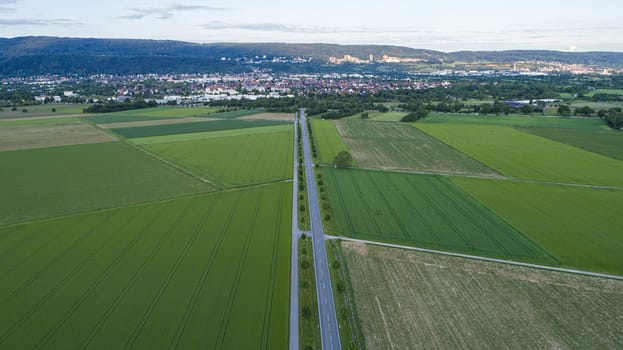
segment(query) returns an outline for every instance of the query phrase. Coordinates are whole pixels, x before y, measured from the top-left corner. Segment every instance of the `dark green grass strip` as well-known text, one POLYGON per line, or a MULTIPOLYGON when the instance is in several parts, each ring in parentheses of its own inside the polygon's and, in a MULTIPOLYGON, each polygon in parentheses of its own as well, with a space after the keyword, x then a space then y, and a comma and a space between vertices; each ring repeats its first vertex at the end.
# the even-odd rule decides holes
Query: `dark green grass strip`
POLYGON ((131 127, 111 129, 116 133, 126 138, 136 138, 157 136, 214 131, 248 128, 286 124, 289 122, 261 120, 246 120, 232 119, 230 120, 218 120, 202 122, 144 126, 136 127, 131 127))
POLYGON ((206 117, 212 118, 227 119, 233 119, 262 113, 266 112, 266 110, 262 108, 257 108, 259 109, 243 109, 225 112, 211 114, 206 117))

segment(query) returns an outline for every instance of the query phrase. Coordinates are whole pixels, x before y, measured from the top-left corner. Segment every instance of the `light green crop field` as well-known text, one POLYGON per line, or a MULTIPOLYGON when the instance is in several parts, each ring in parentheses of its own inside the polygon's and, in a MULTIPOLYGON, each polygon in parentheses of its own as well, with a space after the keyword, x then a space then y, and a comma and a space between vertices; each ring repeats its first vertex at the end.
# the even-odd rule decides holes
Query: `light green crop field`
POLYGON ((212 187, 153 158, 128 145, 117 142, 66 146, 0 152, 0 163, 2 167, 0 174, 0 224, 12 223, 35 219, 81 212, 155 200, 188 194, 213 190, 212 187))
POLYGON ((90 125, 78 122, 58 122, 56 123, 24 124, 12 125, 0 125, 0 151, 49 147, 56 146, 78 144, 84 144, 115 141, 115 139, 111 136, 98 130, 90 125))
POLYGON ((40 118, 33 119, 11 120, 3 120, 5 121, 0 120, 0 126, 6 126, 27 125, 52 124, 59 123, 79 123, 80 119, 77 117, 51 117, 49 118, 44 117, 40 118))
POLYGON ((623 108, 623 102, 603 102, 581 101, 574 101, 569 105, 573 108, 581 108, 587 106, 595 110, 604 109, 617 108, 623 108))
POLYGON ((259 108, 255 109, 241 109, 232 111, 217 113, 208 116, 211 118, 227 119, 234 118, 249 116, 266 112, 266 110, 262 108, 259 108))
POLYGON ((83 113, 84 108, 88 107, 88 105, 70 104, 47 104, 43 105, 21 106, 14 111, 13 112, 11 107, 2 107, 3 111, 0 112, 0 119, 19 118, 27 118, 49 116, 79 114, 83 113), (51 112, 54 107, 57 112, 51 112), (22 112, 23 108, 27 110, 27 112, 22 112))
POLYGON ((275 184, 258 188, 175 200, 7 227, 0 229, 0 309, 0 347, 7 349, 42 348, 57 349, 97 348, 104 349, 206 348, 233 349, 286 349, 288 342, 290 223, 291 184, 275 184))
POLYGON ((311 119, 311 123, 314 140, 317 149, 320 162, 325 163, 330 163, 332 164, 337 154, 342 151, 348 151, 348 149, 341 137, 332 120, 311 119))
POLYGON ((234 129, 228 130, 214 131, 195 133, 175 134, 171 135, 137 138, 131 139, 131 142, 140 145, 144 145, 160 143, 165 143, 185 141, 200 140, 236 136, 282 132, 286 132, 294 127, 290 124, 280 125, 262 127, 234 129))
POLYGON ((566 266, 589 270, 623 275, 623 259, 621 255, 623 248, 623 218, 620 213, 623 206, 623 191, 585 188, 527 183, 518 183, 510 181, 493 181, 478 179, 454 178, 453 181, 501 216, 508 222, 550 252, 566 266))
POLYGON ((167 143, 160 143, 144 145, 146 149, 189 170, 193 173, 202 176, 218 186, 227 187, 235 187, 288 179, 292 179, 293 137, 293 131, 290 125, 288 130, 270 133, 254 133, 246 135, 213 138, 167 143))
POLYGON ((379 121, 400 121, 402 117, 403 117, 408 113, 400 112, 387 112, 383 113, 379 112, 371 112, 373 113, 369 113, 369 118, 370 120, 379 121))
POLYGON ((367 349, 518 349, 620 349, 623 330, 620 326, 623 303, 623 282, 458 258, 410 251, 343 242, 342 246, 354 293, 355 306, 367 349))
POLYGON ((594 153, 504 126, 446 125, 417 124, 417 127, 455 148, 480 161, 504 175, 518 178, 544 181, 578 183, 597 185, 623 186, 623 162, 594 153))
POLYGON ((556 265, 557 261, 544 250, 509 225, 445 177, 344 169, 328 169, 324 171, 335 220, 337 233, 349 237, 478 255, 556 265))
POLYGON ((116 133, 126 138, 136 138, 171 135, 177 134, 192 133, 237 129, 249 128, 290 124, 291 122, 262 120, 220 119, 202 122, 184 123, 175 124, 153 125, 136 127, 116 128, 112 130, 116 133))
POLYGON ((531 128, 525 128, 520 130, 539 136, 563 143, 589 151, 613 158, 623 160, 623 133, 610 130, 596 131, 561 129, 531 128))
POLYGON ((414 127, 409 123, 393 123, 346 121, 337 121, 335 124, 344 141, 359 166, 383 169, 408 170, 449 173, 489 175, 495 175, 495 172, 481 163, 452 148, 414 127))
POLYGON ((526 127, 568 128, 573 129, 579 129, 602 130, 608 128, 603 120, 595 118, 573 118, 551 117, 521 116, 502 116, 488 115, 484 116, 474 115, 446 114, 432 114, 417 122, 417 125, 426 124, 468 124, 491 125, 500 125, 526 127))
POLYGON ((596 94, 608 94, 619 95, 623 95, 623 89, 595 89, 583 95, 590 97, 594 96, 596 94))

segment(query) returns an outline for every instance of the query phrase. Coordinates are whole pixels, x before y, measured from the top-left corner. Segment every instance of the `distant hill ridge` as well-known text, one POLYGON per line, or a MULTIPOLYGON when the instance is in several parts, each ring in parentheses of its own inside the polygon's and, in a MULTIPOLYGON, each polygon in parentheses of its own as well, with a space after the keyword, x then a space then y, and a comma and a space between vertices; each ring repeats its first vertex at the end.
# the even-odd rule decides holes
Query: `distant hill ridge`
MULTIPOLYGON (((553 61, 570 64, 584 64, 601 65, 617 68, 623 68, 623 53, 613 52, 588 52, 576 53, 552 51, 525 50, 507 51, 464 51, 448 53, 397 46, 381 45, 294 44, 278 43, 220 43, 202 44, 179 41, 161 40, 72 38, 49 37, 19 37, 15 38, 0 38, 0 76, 19 75, 32 75, 50 73, 110 73, 123 74, 152 72, 156 73, 181 72, 241 71, 248 70, 248 66, 220 61, 220 57, 251 57, 264 55, 275 56, 294 56, 311 57, 314 61, 297 70, 321 71, 330 57, 340 57, 350 55, 363 59, 385 55, 406 58, 416 58, 428 61, 460 62, 478 62, 482 61, 504 63, 519 61, 553 61)), ((289 71, 289 67, 281 67, 285 71, 289 71)))

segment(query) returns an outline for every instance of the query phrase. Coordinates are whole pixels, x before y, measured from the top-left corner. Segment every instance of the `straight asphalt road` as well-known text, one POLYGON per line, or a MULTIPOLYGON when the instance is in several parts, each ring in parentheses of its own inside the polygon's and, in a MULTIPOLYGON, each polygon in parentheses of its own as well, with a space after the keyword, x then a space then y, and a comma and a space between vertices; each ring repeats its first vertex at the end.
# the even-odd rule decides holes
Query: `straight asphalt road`
POLYGON ((301 108, 300 115, 300 123, 302 131, 304 159, 309 205, 311 220, 311 233, 313 245, 314 262, 320 323, 320 327, 323 350, 341 350, 341 346, 334 300, 331 284, 329 267, 325 244, 325 236, 322 225, 320 208, 317 196, 316 187, 309 135, 307 129, 307 121, 305 117, 305 110, 301 108))
POLYGON ((299 301, 298 288, 299 284, 298 267, 298 243, 301 233, 298 227, 298 210, 297 206, 298 176, 298 141, 297 126, 298 121, 295 117, 294 125, 293 180, 292 226, 291 249, 291 267, 290 290, 290 319, 289 350, 299 350, 299 311, 298 307, 299 301))

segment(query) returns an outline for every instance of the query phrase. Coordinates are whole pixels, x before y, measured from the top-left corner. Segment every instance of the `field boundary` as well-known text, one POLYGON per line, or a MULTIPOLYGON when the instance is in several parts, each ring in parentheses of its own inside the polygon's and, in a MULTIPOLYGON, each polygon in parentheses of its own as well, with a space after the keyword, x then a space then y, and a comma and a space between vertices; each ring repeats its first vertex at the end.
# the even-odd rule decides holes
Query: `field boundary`
POLYGON ((510 260, 491 258, 481 256, 456 253, 430 249, 387 243, 351 238, 340 236, 332 236, 326 235, 326 240, 337 240, 361 243, 367 244, 422 252, 443 255, 490 262, 540 269, 588 276, 618 280, 623 281, 623 276, 614 275, 594 272, 573 269, 556 267, 521 262, 510 260))
MULTIPOLYGON (((517 178, 513 177, 499 176, 471 175, 467 174, 457 174, 438 172, 432 172, 408 170, 378 169, 380 168, 365 168, 354 166, 352 167, 341 167, 346 169, 377 172, 396 173, 419 175, 439 176, 446 177, 468 178, 501 181, 508 181, 520 183, 528 183, 548 185, 567 186, 572 187, 611 190, 623 191, 623 187, 575 183, 535 180, 517 178)), ((336 165, 324 163, 316 163, 321 167, 328 167, 335 168, 336 165)))

